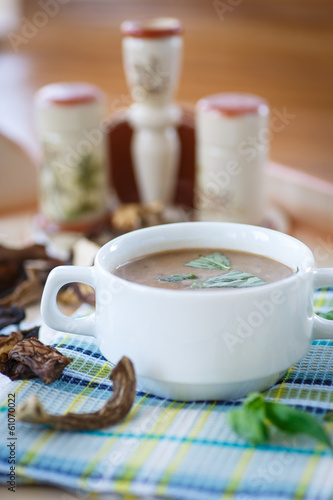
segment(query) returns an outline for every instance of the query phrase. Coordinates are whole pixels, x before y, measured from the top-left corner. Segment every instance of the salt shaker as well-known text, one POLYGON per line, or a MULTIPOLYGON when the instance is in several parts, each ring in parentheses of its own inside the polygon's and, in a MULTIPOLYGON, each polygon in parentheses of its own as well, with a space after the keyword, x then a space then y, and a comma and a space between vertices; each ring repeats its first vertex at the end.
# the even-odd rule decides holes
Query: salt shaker
POLYGON ((267 158, 269 147, 269 106, 264 99, 255 95, 238 93, 223 93, 207 96, 198 101, 196 108, 196 176, 195 199, 196 218, 200 220, 215 220, 245 223, 259 225, 263 222, 265 204, 264 195, 264 168, 267 158))
POLYGON ((85 83, 68 83, 51 84, 40 89, 35 96, 35 104, 37 128, 43 151, 43 159, 40 171, 39 200, 39 210, 38 221, 40 226, 51 231, 66 230, 82 230, 90 228, 105 217, 108 209, 108 167, 107 151, 103 121, 105 117, 105 95, 98 87, 85 83))
POLYGON ((180 155, 180 144, 176 128, 181 118, 181 109, 172 102, 180 74, 182 50, 182 25, 177 19, 169 18, 153 18, 123 22, 121 26, 123 37, 123 58, 125 73, 134 103, 129 107, 129 121, 134 130, 131 148, 133 166, 141 202, 147 203, 159 200, 167 204, 171 202, 174 194, 180 155))

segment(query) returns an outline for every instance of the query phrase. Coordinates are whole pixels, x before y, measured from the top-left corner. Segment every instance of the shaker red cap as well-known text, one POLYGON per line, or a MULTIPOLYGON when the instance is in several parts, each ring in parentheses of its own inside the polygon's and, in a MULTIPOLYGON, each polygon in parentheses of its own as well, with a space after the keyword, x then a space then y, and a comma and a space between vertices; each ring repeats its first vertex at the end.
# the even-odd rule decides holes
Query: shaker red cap
POLYGON ((155 18, 145 18, 134 20, 130 20, 124 21, 121 25, 121 31, 124 36, 128 36, 140 38, 158 38, 170 36, 180 35, 184 32, 182 23, 177 18, 161 17, 157 17, 155 18))
POLYGON ((269 111, 269 106, 267 102, 264 98, 252 94, 240 93, 220 93, 218 94, 214 94, 200 99, 197 104, 198 108, 204 111, 215 111, 230 117, 243 116, 241 115, 254 114, 264 116, 268 115, 269 111))
POLYGON ((68 106, 86 104, 103 100, 104 96, 103 92, 96 86, 88 83, 80 82, 61 82, 48 85, 40 89, 36 95, 37 101, 42 104, 51 105, 53 104, 63 106, 68 106))

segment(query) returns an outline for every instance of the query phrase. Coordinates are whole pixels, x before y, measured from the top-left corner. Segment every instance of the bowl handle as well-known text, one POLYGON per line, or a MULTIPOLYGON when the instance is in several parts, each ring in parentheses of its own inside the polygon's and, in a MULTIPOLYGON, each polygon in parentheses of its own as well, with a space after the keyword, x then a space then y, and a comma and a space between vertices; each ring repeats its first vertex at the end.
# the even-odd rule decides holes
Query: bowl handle
POLYGON ((69 283, 77 282, 86 284, 95 287, 95 271, 94 267, 76 266, 58 266, 51 271, 48 277, 45 285, 41 302, 41 314, 43 319, 47 326, 60 331, 82 335, 95 336, 95 313, 92 313, 85 317, 81 318, 74 318, 64 315, 59 309, 57 303, 57 295, 61 287, 69 283))
MULTIPOLYGON (((321 317, 315 314, 314 321, 314 325, 312 335, 312 340, 319 339, 333 339, 333 321, 321 317)), ((314 290, 326 286, 333 286, 333 268, 321 268, 314 271, 314 290)))

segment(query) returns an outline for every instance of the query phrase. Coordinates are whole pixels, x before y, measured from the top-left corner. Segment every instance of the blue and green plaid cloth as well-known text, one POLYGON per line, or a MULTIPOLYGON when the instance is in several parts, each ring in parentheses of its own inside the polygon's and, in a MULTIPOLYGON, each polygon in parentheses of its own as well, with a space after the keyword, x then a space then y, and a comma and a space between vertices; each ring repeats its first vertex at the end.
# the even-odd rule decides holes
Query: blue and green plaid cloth
MULTIPOLYGON (((134 405, 128 417, 120 424, 100 431, 78 432, 55 431, 48 428, 16 422, 16 474, 21 482, 51 483, 68 489, 72 492, 114 493, 194 500, 214 500, 220 498, 249 500, 254 498, 287 499, 333 499, 333 453, 309 438, 302 436, 292 437, 276 431, 270 444, 252 447, 236 436, 227 425, 225 417, 228 411, 241 402, 177 402, 163 399, 138 391, 134 405)), ((49 412, 62 413, 69 411, 88 412, 99 409, 110 396, 113 385, 108 378, 113 366, 102 357, 93 338, 69 335, 58 336, 54 345, 66 355, 74 359, 58 381, 48 386, 39 380, 11 382, 0 395, 0 482, 6 483, 9 470, 8 457, 7 394, 16 391, 16 405, 36 393, 49 412)), ((266 399, 286 403, 311 412, 321 419, 328 410, 333 410, 333 341, 314 341, 311 348, 301 362, 290 368, 279 382, 266 392, 266 399)), ((315 310, 323 312, 333 309, 333 288, 326 288, 315 293, 315 310)), ((332 436, 333 424, 326 424, 332 436)))

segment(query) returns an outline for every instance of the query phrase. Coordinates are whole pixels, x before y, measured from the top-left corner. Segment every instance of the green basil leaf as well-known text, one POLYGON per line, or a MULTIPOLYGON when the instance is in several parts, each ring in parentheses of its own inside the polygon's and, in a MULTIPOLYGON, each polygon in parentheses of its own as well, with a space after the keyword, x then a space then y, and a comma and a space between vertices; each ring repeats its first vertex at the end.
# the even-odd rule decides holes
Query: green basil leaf
POLYGON ((243 407, 238 409, 232 410, 226 416, 228 423, 236 434, 254 446, 266 442, 269 438, 269 431, 267 426, 264 421, 263 414, 261 411, 254 410, 246 407, 243 407))
POLYGON ((169 276, 158 278, 158 281, 175 282, 180 282, 184 280, 186 280, 199 279, 197 278, 199 277, 194 274, 185 275, 181 274, 174 274, 176 275, 171 275, 169 276))
POLYGON ((270 402, 266 402, 266 417, 271 423, 280 429, 288 433, 295 434, 305 434, 332 448, 332 445, 329 437, 326 431, 319 421, 309 413, 299 410, 283 404, 270 402))
POLYGON ((209 269, 218 269, 225 270, 230 269, 230 262, 228 258, 220 252, 215 252, 207 256, 203 256, 186 264, 187 266, 196 268, 209 269))
POLYGON ((210 278, 203 282, 200 286, 202 288, 225 288, 229 287, 234 288, 250 287, 259 286, 265 284, 265 282, 259 278, 251 274, 244 272, 236 270, 231 271, 222 275, 210 278))
POLYGON ((333 310, 332 310, 325 313, 320 313, 318 314, 319 316, 329 320, 333 320, 333 310))
POLYGON ((265 409, 265 404, 264 396, 260 393, 255 392, 249 394, 244 401, 244 406, 250 409, 257 410, 265 409))

